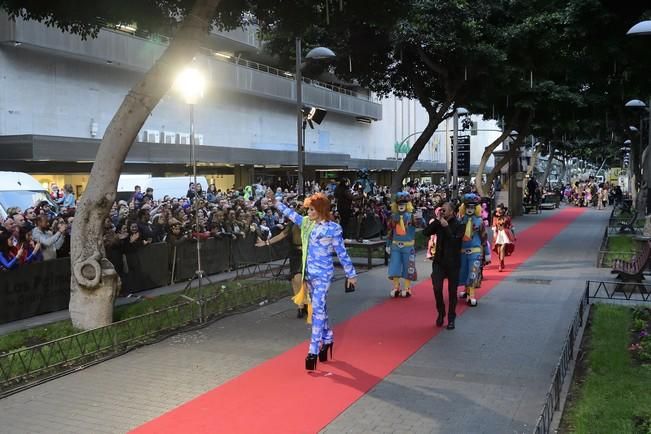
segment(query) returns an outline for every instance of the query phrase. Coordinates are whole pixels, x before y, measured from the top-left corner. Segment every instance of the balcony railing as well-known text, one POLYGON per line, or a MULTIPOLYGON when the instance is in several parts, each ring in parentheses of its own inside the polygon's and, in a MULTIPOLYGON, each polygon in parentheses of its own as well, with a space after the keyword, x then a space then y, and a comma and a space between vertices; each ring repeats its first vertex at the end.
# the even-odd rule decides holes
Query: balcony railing
MULTIPOLYGON (((109 63, 131 69, 147 71, 160 56, 169 42, 167 37, 142 31, 133 26, 102 24, 105 26, 96 39, 82 41, 78 36, 65 33, 37 22, 18 19, 11 22, 6 14, 0 14, 0 42, 15 42, 38 48, 44 48, 51 52, 65 53, 73 57, 91 59, 96 62, 109 63)), ((216 55, 214 51, 204 49, 203 54, 214 62, 209 63, 212 70, 219 71, 218 77, 225 88, 233 88, 254 95, 290 102, 295 100, 294 74, 271 66, 231 56, 216 55)), ((376 120, 381 119, 382 108, 371 93, 359 93, 342 87, 306 78, 303 79, 306 104, 318 105, 326 109, 344 114, 365 117, 376 120)))

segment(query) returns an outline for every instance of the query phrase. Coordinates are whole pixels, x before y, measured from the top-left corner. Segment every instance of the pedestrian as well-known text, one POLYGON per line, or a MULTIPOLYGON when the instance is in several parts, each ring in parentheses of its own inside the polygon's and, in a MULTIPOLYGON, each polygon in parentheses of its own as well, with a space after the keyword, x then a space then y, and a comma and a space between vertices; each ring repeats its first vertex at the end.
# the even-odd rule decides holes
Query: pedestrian
MULTIPOLYGON (((303 217, 276 199, 270 189, 267 196, 271 205, 276 207, 282 214, 301 227, 302 249, 302 272, 304 285, 301 293, 309 292, 308 311, 311 305, 312 315, 308 317, 308 322, 312 321, 312 330, 308 353, 305 360, 305 370, 316 370, 317 358, 322 362, 328 361, 328 350, 332 358, 333 338, 333 331, 329 328, 326 301, 327 294, 334 274, 334 265, 330 251, 335 251, 343 267, 347 280, 347 285, 355 285, 357 281, 354 267, 344 245, 341 226, 334 222, 330 210, 330 200, 322 193, 314 194, 305 200, 304 206, 307 210, 307 218, 303 217)), ((298 305, 299 300, 295 298, 298 305)))
POLYGON ((32 234, 33 241, 41 244, 41 251, 43 256, 43 260, 47 260, 56 259, 57 255, 57 251, 61 248, 65 240, 65 233, 67 229, 67 225, 63 223, 58 224, 54 229, 54 233, 50 229, 50 224, 47 215, 42 214, 37 217, 37 227, 33 229, 32 234))
POLYGON ((502 272, 505 267, 504 261, 506 256, 510 256, 514 250, 515 237, 512 231, 512 225, 511 218, 506 213, 502 204, 500 204, 496 209, 493 217, 492 230, 495 238, 494 243, 494 251, 498 254, 499 260, 498 271, 502 272))
POLYGON ((449 202, 444 202, 435 214, 435 219, 422 231, 425 237, 436 236, 436 242, 435 249, 432 253, 432 272, 431 276, 438 314, 435 326, 442 327, 446 314, 446 308, 443 296, 443 288, 444 280, 447 279, 448 287, 448 305, 447 315, 448 321, 447 328, 452 331, 455 327, 457 296, 457 290, 459 279, 461 260, 460 252, 464 228, 456 217, 454 209, 449 202))
MULTIPOLYGON (((281 233, 275 236, 267 242, 259 242, 255 245, 259 247, 266 245, 271 245, 281 241, 286 238, 290 240, 289 244, 290 248, 288 253, 290 274, 291 278, 291 284, 294 296, 299 294, 301 287, 303 278, 302 273, 302 244, 301 227, 290 220, 288 225, 283 229, 281 233)), ((297 318, 303 318, 308 312, 307 305, 303 303, 298 306, 297 311, 297 318)), ((295 209, 297 213, 304 215, 301 211, 301 207, 297 206, 295 209)))

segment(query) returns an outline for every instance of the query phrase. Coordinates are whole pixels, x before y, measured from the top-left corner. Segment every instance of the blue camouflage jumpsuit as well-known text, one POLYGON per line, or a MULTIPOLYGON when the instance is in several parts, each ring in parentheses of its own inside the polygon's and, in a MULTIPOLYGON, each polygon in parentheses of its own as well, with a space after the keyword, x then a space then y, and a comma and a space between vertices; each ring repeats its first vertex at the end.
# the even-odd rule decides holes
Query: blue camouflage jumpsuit
MULTIPOLYGON (((311 338, 308 353, 317 355, 321 344, 333 343, 333 333, 328 324, 326 300, 327 293, 334 274, 334 266, 331 253, 335 251, 343 267, 347 278, 353 278, 357 275, 345 248, 340 224, 330 221, 324 221, 314 227, 310 235, 304 274, 308 287, 313 309, 311 338)), ((296 224, 300 226, 304 217, 282 203, 277 201, 276 208, 296 224)))

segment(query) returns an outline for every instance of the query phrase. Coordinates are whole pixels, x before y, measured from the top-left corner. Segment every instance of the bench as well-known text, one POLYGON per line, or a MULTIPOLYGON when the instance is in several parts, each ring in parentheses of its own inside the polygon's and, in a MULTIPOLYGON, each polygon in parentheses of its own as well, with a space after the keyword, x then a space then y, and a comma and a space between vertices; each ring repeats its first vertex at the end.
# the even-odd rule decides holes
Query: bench
POLYGON ((347 247, 362 248, 366 249, 367 253, 368 263, 367 268, 370 270, 373 266, 373 259, 372 255, 374 250, 381 250, 384 254, 384 266, 388 265, 388 256, 385 250, 386 244, 386 240, 367 240, 363 241, 345 240, 345 246, 347 247))
POLYGON ((617 279, 626 282, 642 282, 644 278, 643 274, 648 265, 651 254, 651 242, 648 241, 643 244, 643 248, 629 260, 618 259, 614 260, 611 272, 613 274, 617 274, 617 279))
POLYGON ((619 222, 620 227, 619 230, 620 233, 624 233, 628 232, 635 233, 636 231, 635 225, 638 219, 639 215, 639 214, 636 210, 632 216, 630 220, 625 222, 619 222))
POLYGON ((543 209, 552 209, 559 208, 560 202, 560 196, 556 193, 548 193, 550 194, 545 194, 541 203, 539 207, 543 209))

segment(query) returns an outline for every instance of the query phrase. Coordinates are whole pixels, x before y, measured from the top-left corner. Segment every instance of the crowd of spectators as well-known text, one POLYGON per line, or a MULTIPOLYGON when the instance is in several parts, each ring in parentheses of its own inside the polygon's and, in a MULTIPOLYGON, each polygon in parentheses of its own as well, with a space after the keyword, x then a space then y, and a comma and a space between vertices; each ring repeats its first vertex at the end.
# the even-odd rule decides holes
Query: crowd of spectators
POLYGON ((7 216, 4 220, 0 219, 0 271, 14 269, 29 263, 69 256, 70 248, 70 232, 74 218, 76 202, 71 185, 65 185, 63 193, 53 184, 51 194, 52 203, 56 204, 55 210, 49 201, 42 201, 24 210, 17 207, 11 207, 7 209, 7 216))
MULTIPOLYGON (((270 187, 291 207, 300 208, 304 198, 296 194, 289 185, 260 183, 238 190, 221 191, 211 184, 205 192, 200 186, 191 183, 184 197, 165 197, 155 201, 153 188, 143 192, 138 185, 129 199, 115 202, 104 224, 104 242, 108 257, 129 252, 157 242, 166 242, 173 245, 192 239, 225 238, 238 239, 253 236, 258 246, 264 245, 274 236, 280 233, 288 222, 277 210, 269 206, 265 194, 270 187)), ((45 201, 27 209, 10 208, 6 219, 0 223, 0 270, 10 270, 32 262, 68 256, 70 251, 70 233, 74 219, 76 200, 71 185, 65 185, 62 192, 56 185, 52 185, 50 196, 55 208, 45 201)), ((332 200, 334 218, 343 225, 346 238, 359 239, 368 238, 384 234, 391 201, 388 187, 349 181, 345 179, 338 182, 331 181, 327 183, 308 182, 306 194, 324 191, 332 200)), ((416 208, 427 219, 432 216, 435 208, 446 199, 446 191, 436 186, 413 183, 408 186, 416 208)))

